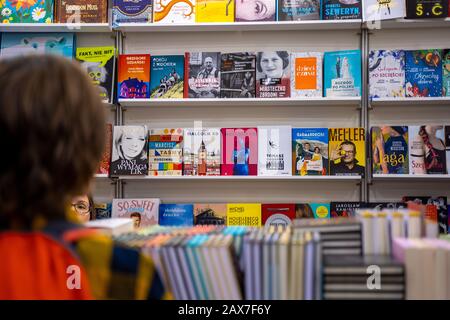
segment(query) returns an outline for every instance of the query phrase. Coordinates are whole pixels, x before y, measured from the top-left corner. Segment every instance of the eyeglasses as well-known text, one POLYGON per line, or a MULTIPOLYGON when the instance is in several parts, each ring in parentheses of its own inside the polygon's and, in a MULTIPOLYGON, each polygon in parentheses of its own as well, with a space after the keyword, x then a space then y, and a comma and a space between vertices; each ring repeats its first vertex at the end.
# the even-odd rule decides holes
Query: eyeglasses
POLYGON ((89 203, 83 201, 79 201, 81 202, 73 203, 72 206, 78 214, 83 215, 89 214, 90 212, 90 207, 89 203))

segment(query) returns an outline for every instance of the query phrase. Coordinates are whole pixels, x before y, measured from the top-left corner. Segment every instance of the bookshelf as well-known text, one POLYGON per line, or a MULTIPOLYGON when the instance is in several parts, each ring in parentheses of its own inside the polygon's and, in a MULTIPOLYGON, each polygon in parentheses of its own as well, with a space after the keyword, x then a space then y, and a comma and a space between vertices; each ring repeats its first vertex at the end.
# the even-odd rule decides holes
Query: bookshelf
POLYGON ((270 181, 277 181, 279 182, 288 181, 352 181, 357 182, 361 180, 361 176, 121 176, 117 178, 120 180, 146 180, 153 181, 151 180, 172 181, 240 181, 253 181, 257 182, 270 181))
POLYGON ((402 107, 409 106, 433 105, 444 106, 450 106, 450 97, 425 97, 419 98, 412 97, 408 98, 380 98, 374 99, 370 101, 370 105, 375 107, 382 106, 404 106, 402 107))
POLYGON ((13 23, 11 24, 0 24, 0 32, 63 32, 86 33, 111 33, 113 28, 107 23, 44 23, 13 23))
POLYGON ((449 181, 450 179, 450 175, 440 174, 430 174, 418 175, 398 174, 373 174, 373 179, 377 181, 405 181, 409 182, 414 181, 449 181))
POLYGON ((372 32, 382 31, 388 29, 407 29, 412 30, 410 29, 427 28, 450 28, 450 18, 446 18, 444 19, 425 19, 421 20, 415 19, 397 19, 381 21, 378 25, 378 23, 365 22, 363 25, 364 28, 368 29, 372 32))

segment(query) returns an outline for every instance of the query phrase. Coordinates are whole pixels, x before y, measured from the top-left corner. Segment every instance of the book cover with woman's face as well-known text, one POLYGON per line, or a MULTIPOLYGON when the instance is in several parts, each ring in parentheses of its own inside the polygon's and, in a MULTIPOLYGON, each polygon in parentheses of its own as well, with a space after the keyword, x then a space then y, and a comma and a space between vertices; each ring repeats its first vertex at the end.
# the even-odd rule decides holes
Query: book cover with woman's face
POLYGON ((235 0, 235 21, 275 21, 276 15, 276 0, 235 0))
POLYGON ((256 86, 256 96, 262 98, 273 98, 290 97, 290 54, 286 51, 265 51, 257 53, 257 71, 256 75, 257 79, 256 86))

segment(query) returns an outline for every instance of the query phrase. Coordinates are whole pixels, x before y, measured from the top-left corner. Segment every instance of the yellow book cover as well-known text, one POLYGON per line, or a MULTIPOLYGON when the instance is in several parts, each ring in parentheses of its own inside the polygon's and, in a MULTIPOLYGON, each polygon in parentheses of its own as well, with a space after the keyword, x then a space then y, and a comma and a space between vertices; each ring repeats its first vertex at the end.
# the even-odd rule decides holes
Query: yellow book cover
POLYGON ((261 227, 262 223, 261 214, 261 204, 257 203, 250 204, 250 203, 231 203, 227 205, 227 226, 242 226, 257 227, 261 227))
POLYGON ((366 156, 365 143, 366 137, 364 128, 329 128, 329 169, 330 175, 359 175, 364 176, 365 170, 365 162, 366 156))
POLYGON ((233 0, 197 0, 196 5, 196 23, 207 22, 234 22, 235 5, 233 0))

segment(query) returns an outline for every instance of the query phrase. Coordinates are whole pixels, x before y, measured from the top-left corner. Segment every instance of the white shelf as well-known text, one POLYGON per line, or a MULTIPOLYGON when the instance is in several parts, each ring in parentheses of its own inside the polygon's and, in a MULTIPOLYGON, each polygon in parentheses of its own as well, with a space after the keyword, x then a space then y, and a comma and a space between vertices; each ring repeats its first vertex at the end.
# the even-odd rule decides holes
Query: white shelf
POLYGON ((400 106, 423 105, 446 105, 450 106, 450 97, 427 97, 421 98, 409 97, 411 98, 405 97, 400 98, 377 98, 370 101, 371 106, 400 106))
POLYGON ((376 180, 397 181, 401 181, 422 180, 426 181, 445 180, 450 180, 450 175, 438 174, 423 174, 419 175, 399 174, 373 174, 373 179, 376 180))
POLYGON ((99 179, 106 179, 110 177, 106 174, 96 174, 95 173, 94 178, 99 179))
POLYGON ((310 181, 314 180, 319 181, 357 181, 361 180, 361 176, 120 176, 118 180, 158 180, 181 181, 250 181, 310 181))
POLYGON ((442 18, 438 19, 402 19, 384 20, 380 21, 380 24, 364 23, 364 27, 372 31, 382 31, 388 29, 398 29, 421 28, 450 28, 450 18, 442 18))
POLYGON ((98 33, 111 32, 112 30, 108 23, 87 23, 83 24, 77 23, 49 23, 51 24, 43 23, 10 23, 4 24, 0 23, 0 32, 65 32, 82 33, 89 32, 94 33, 94 32, 98 33))

